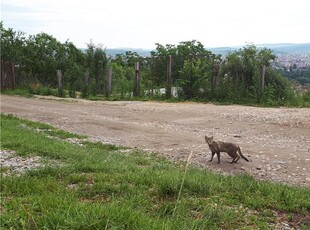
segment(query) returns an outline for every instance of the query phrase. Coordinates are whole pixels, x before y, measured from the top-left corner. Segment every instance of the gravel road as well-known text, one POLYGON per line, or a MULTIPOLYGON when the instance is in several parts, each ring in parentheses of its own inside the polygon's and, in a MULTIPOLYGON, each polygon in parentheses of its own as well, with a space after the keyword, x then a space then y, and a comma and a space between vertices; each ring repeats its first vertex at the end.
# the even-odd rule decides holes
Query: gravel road
POLYGON ((172 103, 125 101, 114 102, 100 101, 88 101, 80 99, 62 99, 51 97, 41 97, 29 98, 1 95, 1 113, 10 114, 35 121, 43 122, 74 133, 88 135, 91 139, 113 144, 129 146, 159 153, 172 160, 186 160, 190 152, 194 152, 190 163, 224 174, 234 174, 247 173, 259 179, 268 180, 299 186, 310 186, 310 108, 263 108, 235 105, 223 106, 199 103, 172 103), (204 140, 204 134, 213 135, 215 140, 234 142, 240 146, 243 153, 251 162, 247 162, 241 159, 235 164, 230 164, 231 158, 224 152, 221 156, 221 164, 217 164, 216 157, 213 162, 209 162, 211 155, 207 145, 204 140))

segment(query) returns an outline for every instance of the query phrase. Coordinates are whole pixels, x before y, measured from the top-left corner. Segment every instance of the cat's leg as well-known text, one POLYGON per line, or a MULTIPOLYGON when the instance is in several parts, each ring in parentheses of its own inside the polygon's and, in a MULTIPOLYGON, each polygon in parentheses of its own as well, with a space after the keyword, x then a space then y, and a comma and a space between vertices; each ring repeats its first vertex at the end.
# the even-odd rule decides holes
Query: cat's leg
POLYGON ((218 163, 220 163, 220 152, 217 152, 218 163))
POLYGON ((240 156, 238 154, 237 156, 233 161, 233 163, 237 163, 237 162, 240 158, 240 156))
POLYGON ((209 159, 210 163, 212 161, 215 154, 215 152, 212 152, 212 155, 210 161, 209 159))

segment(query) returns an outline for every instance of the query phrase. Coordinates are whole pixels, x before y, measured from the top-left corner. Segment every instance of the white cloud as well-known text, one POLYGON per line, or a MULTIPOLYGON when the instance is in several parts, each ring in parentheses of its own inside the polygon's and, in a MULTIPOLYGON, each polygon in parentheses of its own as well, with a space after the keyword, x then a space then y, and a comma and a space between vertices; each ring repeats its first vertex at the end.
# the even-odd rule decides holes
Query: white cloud
POLYGON ((246 0, 223 0, 213 1, 195 0, 187 1, 181 0, 177 1, 157 0, 116 0, 110 1, 90 0, 86 1, 58 0, 49 1, 45 0, 2 0, 2 18, 5 27, 11 27, 16 30, 20 30, 30 34, 35 34, 42 31, 52 35, 63 42, 68 39, 80 47, 85 45, 91 37, 97 43, 101 43, 108 47, 131 47, 154 48, 156 43, 167 44, 176 44, 181 41, 196 39, 201 42, 207 47, 213 46, 244 45, 246 41, 255 43, 278 42, 310 42, 310 34, 307 30, 310 20, 310 0, 296 0, 292 2, 273 0, 250 1, 246 0))

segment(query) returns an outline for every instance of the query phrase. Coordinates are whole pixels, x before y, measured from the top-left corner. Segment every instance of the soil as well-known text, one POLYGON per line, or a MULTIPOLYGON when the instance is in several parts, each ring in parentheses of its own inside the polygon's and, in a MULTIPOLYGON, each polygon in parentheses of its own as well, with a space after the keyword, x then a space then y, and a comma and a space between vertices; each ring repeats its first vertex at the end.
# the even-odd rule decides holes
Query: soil
POLYGON ((122 145, 158 153, 174 161, 186 161, 192 151, 191 163, 223 174, 249 174, 258 179, 275 181, 291 185, 310 187, 310 108, 266 108, 234 105, 222 106, 205 103, 173 103, 126 101, 111 102, 105 101, 90 101, 79 99, 61 99, 53 97, 42 97, 28 98, 13 96, 1 95, 1 112, 36 121, 47 123, 64 130, 89 136, 93 140, 118 145, 122 145), (210 162, 211 153, 204 139, 205 134, 214 136, 215 140, 232 142, 239 145, 243 153, 251 162, 247 162, 241 159, 236 164, 230 164, 231 158, 225 153, 221 153, 221 163, 217 164, 217 158, 210 162))

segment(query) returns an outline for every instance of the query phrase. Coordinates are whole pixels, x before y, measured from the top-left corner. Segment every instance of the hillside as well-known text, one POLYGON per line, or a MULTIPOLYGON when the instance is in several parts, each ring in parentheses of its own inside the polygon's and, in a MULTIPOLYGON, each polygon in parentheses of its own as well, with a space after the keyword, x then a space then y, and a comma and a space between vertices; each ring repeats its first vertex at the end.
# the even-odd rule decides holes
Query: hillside
MULTIPOLYGON (((302 54, 309 54, 310 56, 310 43, 302 43, 298 44, 292 43, 278 43, 274 44, 260 44, 256 45, 256 47, 261 48, 265 47, 270 49, 273 50, 276 55, 302 54)), ((114 56, 117 54, 121 54, 127 52, 125 51, 130 51, 138 53, 141 56, 150 56, 150 52, 151 50, 146 49, 124 48, 108 48, 107 47, 106 52, 109 56, 114 56)), ((206 48, 206 49, 211 51, 212 53, 225 55, 229 52, 231 52, 239 49, 243 47, 244 46, 234 46, 230 47, 214 47, 206 48)))
POLYGON ((145 57, 150 56, 150 51, 152 50, 143 49, 127 48, 106 48, 106 54, 109 56, 114 56, 118 54, 123 54, 127 51, 135 52, 139 54, 140 56, 145 57))
MULTIPOLYGON (((280 43, 276 44, 260 44, 255 46, 259 49, 264 47, 272 50, 274 54, 278 57, 276 61, 273 65, 275 69, 281 73, 281 75, 299 84, 305 85, 310 84, 309 72, 310 64, 310 43, 303 43, 299 44, 291 43, 280 43)), ((151 50, 144 49, 124 48, 119 48, 115 49, 106 49, 107 56, 114 56, 117 54, 123 54, 127 51, 135 52, 144 57, 150 56, 151 50)), ((225 47, 205 48, 215 54, 220 54, 224 56, 231 52, 236 51, 242 48, 244 46, 236 46, 232 47, 225 47)))

